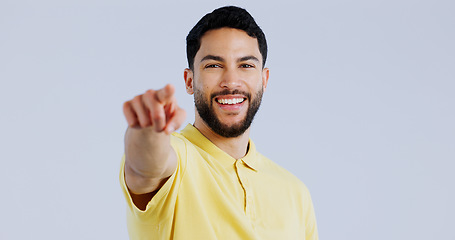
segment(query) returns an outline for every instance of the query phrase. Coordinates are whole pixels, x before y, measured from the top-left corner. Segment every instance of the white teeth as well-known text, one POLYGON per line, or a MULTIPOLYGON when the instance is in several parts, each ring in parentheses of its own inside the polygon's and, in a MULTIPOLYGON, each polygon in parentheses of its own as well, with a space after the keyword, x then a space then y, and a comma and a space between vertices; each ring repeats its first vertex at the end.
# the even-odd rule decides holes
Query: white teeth
POLYGON ((231 99, 217 99, 218 103, 223 104, 230 104, 228 105, 236 104, 240 103, 244 101, 244 98, 235 98, 231 99))

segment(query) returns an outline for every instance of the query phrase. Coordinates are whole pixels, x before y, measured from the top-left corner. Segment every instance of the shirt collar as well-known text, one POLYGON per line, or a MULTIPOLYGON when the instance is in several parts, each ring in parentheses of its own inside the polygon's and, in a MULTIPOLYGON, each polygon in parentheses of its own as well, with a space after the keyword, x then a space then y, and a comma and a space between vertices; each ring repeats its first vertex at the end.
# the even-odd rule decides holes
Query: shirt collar
MULTIPOLYGON (((225 152, 219 148, 208 139, 196 128, 192 125, 188 124, 181 132, 182 135, 192 143, 206 152, 212 156, 217 159, 228 159, 233 163, 238 159, 235 159, 225 152)), ((257 172, 259 165, 259 160, 255 145, 251 139, 249 139, 249 145, 247 153, 244 157, 240 158, 248 167, 257 172)))

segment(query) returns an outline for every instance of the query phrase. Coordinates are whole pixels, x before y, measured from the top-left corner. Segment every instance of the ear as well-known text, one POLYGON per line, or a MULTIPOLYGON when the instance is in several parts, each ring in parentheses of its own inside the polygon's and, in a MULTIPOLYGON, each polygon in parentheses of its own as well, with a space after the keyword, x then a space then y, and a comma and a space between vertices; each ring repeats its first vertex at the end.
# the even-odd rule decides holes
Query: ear
POLYGON ((186 92, 191 95, 194 93, 193 86, 193 77, 194 75, 192 70, 188 68, 187 67, 184 71, 184 77, 186 89, 186 92))
POLYGON ((264 68, 262 71, 262 79, 263 89, 264 93, 267 87, 269 76, 269 70, 268 68, 264 68))

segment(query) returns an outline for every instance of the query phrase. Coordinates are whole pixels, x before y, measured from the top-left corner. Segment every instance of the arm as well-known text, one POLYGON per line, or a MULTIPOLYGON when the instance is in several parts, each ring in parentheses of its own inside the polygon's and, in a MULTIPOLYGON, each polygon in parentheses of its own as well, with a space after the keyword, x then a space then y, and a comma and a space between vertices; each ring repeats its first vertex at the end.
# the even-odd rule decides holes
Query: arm
POLYGON ((157 90, 149 90, 145 93, 137 96, 131 100, 124 103, 123 111, 129 126, 125 135, 125 180, 134 202, 138 208, 143 210, 152 197, 172 174, 175 170, 177 166, 177 157, 170 144, 170 133, 180 127, 186 116, 185 111, 178 107, 174 95, 174 87, 171 85, 166 85, 163 89, 157 90))

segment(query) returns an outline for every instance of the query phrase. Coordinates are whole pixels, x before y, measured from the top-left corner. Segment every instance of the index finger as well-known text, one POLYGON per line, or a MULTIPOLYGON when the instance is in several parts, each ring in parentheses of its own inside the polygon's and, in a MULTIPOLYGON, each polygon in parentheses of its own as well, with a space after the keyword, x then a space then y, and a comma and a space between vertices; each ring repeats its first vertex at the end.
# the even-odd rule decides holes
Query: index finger
POLYGON ((170 103, 168 102, 172 101, 175 90, 174 86, 172 84, 168 84, 163 88, 161 89, 156 91, 156 97, 159 102, 163 104, 170 103))

